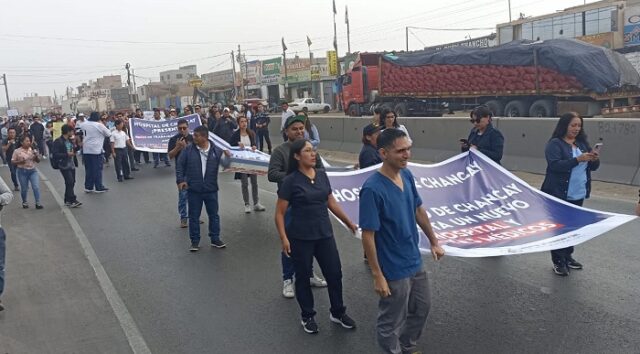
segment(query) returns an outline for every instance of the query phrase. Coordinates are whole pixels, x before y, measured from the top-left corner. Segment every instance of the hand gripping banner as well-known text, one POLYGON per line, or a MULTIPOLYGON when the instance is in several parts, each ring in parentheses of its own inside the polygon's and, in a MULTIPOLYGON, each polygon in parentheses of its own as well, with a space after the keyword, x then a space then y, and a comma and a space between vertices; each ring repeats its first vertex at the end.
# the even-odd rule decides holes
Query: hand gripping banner
MULTIPOLYGON (((546 194, 532 187, 485 156, 472 150, 437 164, 425 165, 410 163, 408 167, 414 176, 415 183, 440 244, 449 255, 463 257, 485 257, 546 251, 576 245, 603 234, 635 218, 634 216, 603 212, 576 206, 546 194)), ((378 166, 373 166, 366 169, 346 172, 328 172, 334 197, 354 223, 359 224, 359 190, 368 177, 377 172, 378 166)), ((420 251, 430 255, 430 244, 420 229, 420 251)))

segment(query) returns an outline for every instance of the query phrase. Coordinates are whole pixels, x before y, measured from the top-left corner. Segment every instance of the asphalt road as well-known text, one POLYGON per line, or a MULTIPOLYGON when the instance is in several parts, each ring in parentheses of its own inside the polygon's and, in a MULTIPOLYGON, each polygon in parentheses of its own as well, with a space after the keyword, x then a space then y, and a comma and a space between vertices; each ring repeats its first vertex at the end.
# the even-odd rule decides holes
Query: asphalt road
MULTIPOLYGON (((275 185, 260 177, 260 197, 268 212, 244 214, 239 181, 230 174, 220 174, 220 213, 223 239, 229 246, 225 249, 210 249, 204 236, 199 253, 188 253, 188 231, 180 228, 176 208, 177 198, 173 168, 154 169, 146 164, 131 182, 117 183, 112 167, 105 168, 104 178, 110 192, 99 195, 86 195, 82 192, 83 168, 79 169, 76 191, 84 205, 73 213, 153 353, 378 353, 374 330, 377 302, 368 269, 362 260, 361 244, 336 222, 334 228, 343 265, 344 296, 348 312, 358 323, 356 331, 345 330, 328 320, 328 296, 325 289, 314 289, 320 334, 313 336, 304 333, 299 324, 299 309, 296 301, 283 298, 278 238, 274 226, 275 185)), ((562 278, 552 274, 549 253, 481 259, 447 258, 437 263, 425 257, 432 289, 432 310, 420 345, 426 353, 640 353, 640 261, 639 222, 637 220, 578 247, 574 257, 585 264, 585 269, 562 278)), ((632 202, 593 198, 584 206, 614 212, 631 213, 634 206, 632 202)), ((61 175, 45 162, 39 167, 62 195, 64 187, 61 175)), ((206 223, 201 232, 206 236, 206 223)))

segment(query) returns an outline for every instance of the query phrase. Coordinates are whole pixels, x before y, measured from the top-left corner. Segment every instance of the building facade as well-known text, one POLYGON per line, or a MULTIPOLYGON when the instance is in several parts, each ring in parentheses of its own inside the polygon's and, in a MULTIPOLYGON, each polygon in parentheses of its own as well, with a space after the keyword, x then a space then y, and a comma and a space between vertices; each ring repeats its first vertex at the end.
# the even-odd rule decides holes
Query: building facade
POLYGON ((186 66, 180 67, 176 70, 171 70, 160 72, 160 82, 167 85, 178 84, 188 84, 189 80, 197 76, 197 65, 190 65, 186 66))

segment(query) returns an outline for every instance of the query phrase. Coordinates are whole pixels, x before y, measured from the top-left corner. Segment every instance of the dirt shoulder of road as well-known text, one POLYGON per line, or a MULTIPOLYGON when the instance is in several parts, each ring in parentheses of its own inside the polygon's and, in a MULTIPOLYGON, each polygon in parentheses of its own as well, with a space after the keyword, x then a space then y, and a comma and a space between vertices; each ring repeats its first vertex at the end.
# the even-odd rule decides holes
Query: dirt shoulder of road
MULTIPOLYGON (((632 201, 630 202, 638 201, 638 187, 629 185, 597 181, 592 181, 592 196, 619 200, 632 201)), ((358 154, 336 151, 332 151, 320 149, 320 152, 325 159, 336 161, 347 164, 355 164, 358 160, 358 154)), ((518 171, 510 171, 533 187, 538 188, 542 185, 544 175, 518 171)), ((433 162, 417 160, 412 160, 412 162, 428 164, 433 162)))

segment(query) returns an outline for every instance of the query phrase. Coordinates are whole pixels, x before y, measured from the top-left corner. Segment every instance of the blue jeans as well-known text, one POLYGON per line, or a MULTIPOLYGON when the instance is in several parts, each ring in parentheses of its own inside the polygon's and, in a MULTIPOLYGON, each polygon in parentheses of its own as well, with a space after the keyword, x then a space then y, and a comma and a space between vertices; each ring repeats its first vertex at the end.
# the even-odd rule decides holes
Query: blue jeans
POLYGON ((17 168, 17 176, 20 183, 21 190, 20 191, 23 204, 27 202, 27 198, 28 186, 30 182, 33 191, 34 197, 36 203, 40 203, 40 199, 39 178, 38 173, 36 169, 31 169, 17 168))
POLYGON ((179 191, 178 200, 178 210, 181 221, 183 219, 187 219, 188 217, 187 210, 188 210, 187 206, 188 200, 188 191, 186 190, 181 190, 179 191))
POLYGON ((161 158, 165 164, 165 165, 170 166, 170 164, 167 153, 152 153, 155 167, 156 166, 159 165, 160 161, 161 158))
POLYGON ((5 268, 6 246, 6 235, 4 229, 0 227, 0 296, 2 295, 4 290, 5 268))
POLYGON ((104 159, 102 154, 83 154, 83 156, 85 167, 85 189, 90 190, 94 190, 92 189, 101 190, 105 188, 102 182, 102 171, 103 167, 104 159))
POLYGON ((208 228, 209 226, 209 236, 213 242, 220 239, 220 221, 218 213, 218 192, 212 192, 206 193, 198 192, 194 192, 187 190, 189 226, 189 234, 192 244, 199 244, 200 238, 200 226, 199 222, 203 203, 204 203, 209 219, 208 228))

